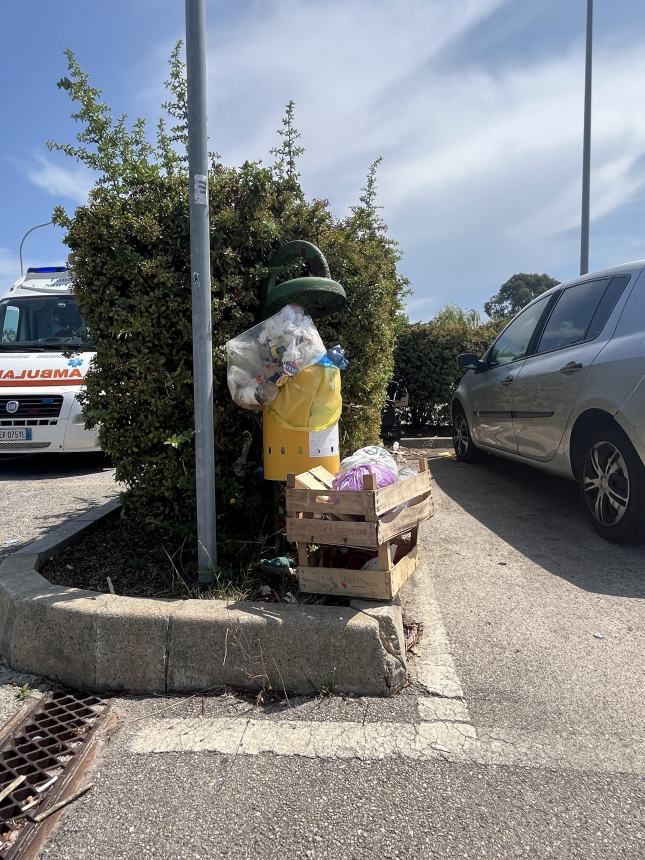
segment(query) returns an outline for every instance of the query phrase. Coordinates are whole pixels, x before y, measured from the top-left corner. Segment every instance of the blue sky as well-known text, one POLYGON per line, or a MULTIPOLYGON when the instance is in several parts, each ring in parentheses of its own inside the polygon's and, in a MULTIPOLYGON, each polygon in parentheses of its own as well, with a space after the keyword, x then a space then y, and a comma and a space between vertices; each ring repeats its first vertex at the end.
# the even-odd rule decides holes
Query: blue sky
MULTIPOLYGON (((544 271, 562 279, 578 273, 585 0, 283 0, 207 0, 209 59, 209 130, 212 144, 229 164, 268 156, 286 102, 293 97, 306 151, 300 162, 306 193, 327 198, 338 215, 355 202, 371 160, 382 154, 379 184, 383 215, 404 253, 400 270, 411 279, 410 317, 426 320, 446 302, 479 308, 514 271, 544 271)), ((0 66, 4 133, 0 145, 0 294, 18 274, 18 246, 25 229, 47 220, 57 202, 70 209, 85 199, 91 180, 84 169, 62 155, 47 152, 45 140, 72 141, 75 130, 67 97, 55 84, 65 72, 64 49, 70 46, 115 111, 156 120, 171 47, 184 32, 183 0, 112 0, 108 2, 23 0, 2 5, 0 66)), ((591 268, 645 257, 645 8, 642 0, 595 0, 591 268)), ((26 264, 62 263, 66 252, 59 229, 50 226, 31 234, 25 245, 26 264)))

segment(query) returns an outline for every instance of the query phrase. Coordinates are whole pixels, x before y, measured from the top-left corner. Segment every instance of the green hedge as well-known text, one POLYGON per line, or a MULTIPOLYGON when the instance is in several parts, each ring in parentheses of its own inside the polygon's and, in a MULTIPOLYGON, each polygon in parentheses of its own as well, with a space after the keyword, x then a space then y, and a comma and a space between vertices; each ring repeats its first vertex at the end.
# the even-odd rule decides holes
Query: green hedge
POLYGON ((469 324, 465 321, 445 319, 440 313, 437 318, 427 323, 420 323, 406 326, 397 342, 395 365, 395 377, 404 383, 408 391, 411 424, 415 430, 420 430, 429 425, 447 425, 451 423, 450 406, 452 395, 463 374, 455 361, 460 353, 471 352, 481 356, 504 324, 503 320, 490 321, 484 324, 469 324))
MULTIPOLYGON (((69 52, 70 75, 59 83, 77 104, 78 145, 50 144, 98 170, 98 180, 86 204, 70 216, 57 209, 56 221, 65 227, 75 290, 98 347, 83 398, 88 425, 100 425, 101 444, 115 463, 117 478, 127 486, 126 504, 180 537, 194 530, 194 463, 189 222, 185 155, 185 81, 177 50, 171 63, 169 114, 176 124, 170 129, 160 121, 155 144, 149 143, 141 120, 128 129, 123 119, 115 120, 69 52)), ((293 165, 300 148, 294 147, 293 106, 289 106, 275 165, 268 167, 248 162, 237 168, 224 167, 214 156, 210 177, 212 290, 218 523, 224 559, 236 556, 241 541, 266 532, 268 512, 262 500, 262 482, 255 471, 260 455, 241 478, 234 476, 232 465, 241 452, 243 431, 253 432, 256 452, 260 450, 261 430, 257 416, 233 405, 226 384, 225 341, 258 322, 260 286, 270 257, 282 243, 295 238, 311 240, 325 252, 334 278, 345 286, 349 308, 320 326, 325 343, 344 345, 351 363, 343 378, 344 403, 341 442, 346 451, 379 438, 381 407, 392 371, 396 320, 406 282, 397 273, 398 251, 376 214, 373 164, 362 198, 345 219, 334 218, 326 200, 306 200, 293 165)))

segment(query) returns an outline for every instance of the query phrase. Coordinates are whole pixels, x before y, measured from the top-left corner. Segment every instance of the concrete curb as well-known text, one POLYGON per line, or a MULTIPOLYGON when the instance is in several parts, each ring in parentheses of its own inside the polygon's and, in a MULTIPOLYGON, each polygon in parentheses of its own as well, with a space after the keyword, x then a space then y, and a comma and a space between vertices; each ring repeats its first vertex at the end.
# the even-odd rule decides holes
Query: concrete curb
POLYGON ((433 436, 435 437, 407 437, 401 438, 400 443, 401 447, 408 448, 430 449, 441 448, 451 448, 453 444, 453 439, 451 436, 447 437, 433 436))
POLYGON ((405 648, 400 606, 354 600, 349 607, 192 600, 171 600, 132 598, 52 585, 38 573, 43 563, 118 511, 120 504, 117 499, 63 525, 9 556, 0 566, 0 654, 14 670, 41 675, 74 688, 137 693, 186 693, 226 686, 310 694, 324 690, 385 697, 399 691, 406 678, 405 648))

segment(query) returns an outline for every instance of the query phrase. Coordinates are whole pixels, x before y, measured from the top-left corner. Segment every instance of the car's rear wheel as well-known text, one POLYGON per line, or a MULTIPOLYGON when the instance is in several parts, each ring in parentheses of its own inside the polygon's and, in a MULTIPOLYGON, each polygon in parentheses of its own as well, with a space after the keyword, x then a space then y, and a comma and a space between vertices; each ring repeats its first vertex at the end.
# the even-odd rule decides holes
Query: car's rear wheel
POLYGON ((608 541, 625 544, 645 542, 645 467, 628 438, 621 429, 615 426, 608 425, 590 432, 585 440, 579 473, 580 492, 586 509, 597 532, 608 541))
POLYGON ((486 459, 486 453, 477 448, 472 439, 466 416, 461 406, 455 406, 453 413, 453 445, 455 452, 456 460, 469 463, 476 463, 481 462, 486 459))

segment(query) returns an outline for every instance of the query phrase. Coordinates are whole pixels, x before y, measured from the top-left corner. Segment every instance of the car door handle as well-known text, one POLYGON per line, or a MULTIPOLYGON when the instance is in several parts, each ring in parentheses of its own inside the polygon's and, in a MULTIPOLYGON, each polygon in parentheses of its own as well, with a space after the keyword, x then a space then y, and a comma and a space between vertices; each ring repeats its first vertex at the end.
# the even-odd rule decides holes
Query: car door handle
POLYGON ((509 375, 503 379, 500 384, 506 386, 510 385, 514 380, 514 377, 511 375, 509 375))
POLYGON ((581 370, 583 366, 581 363, 577 362, 571 361, 561 368, 560 367, 560 372, 564 374, 571 374, 577 372, 581 370))

